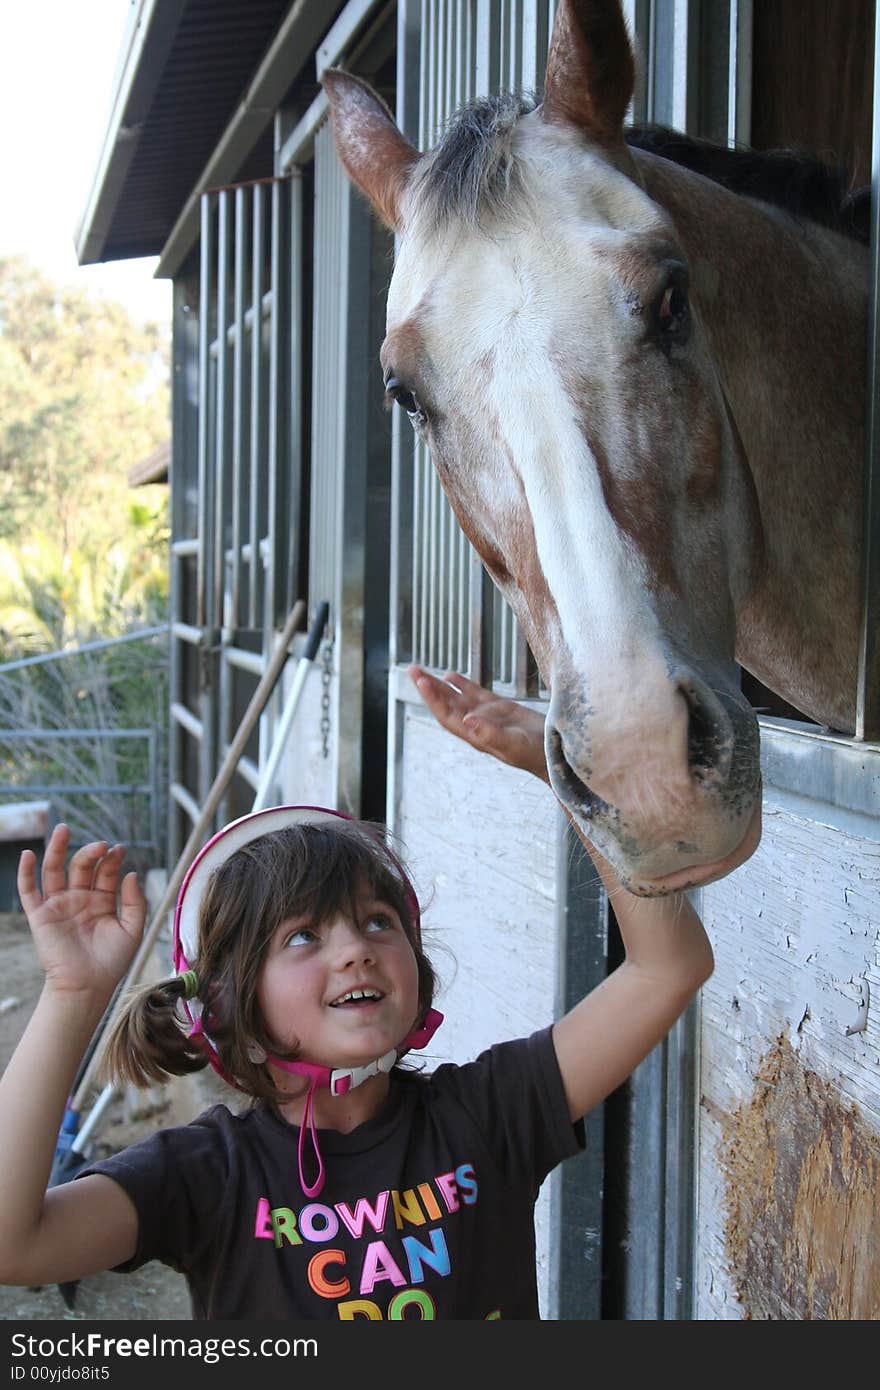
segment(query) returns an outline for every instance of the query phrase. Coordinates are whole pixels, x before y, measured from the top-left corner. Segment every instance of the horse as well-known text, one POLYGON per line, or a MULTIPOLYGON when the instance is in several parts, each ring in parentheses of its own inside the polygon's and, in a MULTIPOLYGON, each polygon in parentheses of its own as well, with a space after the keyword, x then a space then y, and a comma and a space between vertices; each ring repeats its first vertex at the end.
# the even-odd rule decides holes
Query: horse
POLYGON ((470 104, 452 118, 436 147, 423 155, 405 139, 381 98, 361 79, 334 68, 323 75, 336 147, 346 173, 398 239, 381 354, 387 399, 402 406, 429 453, 459 523, 521 623, 551 697, 544 729, 550 784, 581 839, 604 855, 629 891, 650 897, 701 886, 734 871, 755 851, 761 836, 760 736, 755 711, 743 693, 740 666, 816 722, 850 733, 854 729, 863 515, 869 250, 843 221, 831 227, 748 194, 710 169, 694 142, 628 138, 624 121, 635 81, 633 51, 618 0, 560 0, 555 13, 540 104, 507 93, 470 104))

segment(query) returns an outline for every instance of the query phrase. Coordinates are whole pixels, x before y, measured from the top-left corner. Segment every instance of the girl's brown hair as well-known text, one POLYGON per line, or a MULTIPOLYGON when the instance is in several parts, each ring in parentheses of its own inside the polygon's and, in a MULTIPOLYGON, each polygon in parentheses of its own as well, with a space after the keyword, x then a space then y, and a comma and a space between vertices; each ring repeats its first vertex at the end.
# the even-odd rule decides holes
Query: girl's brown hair
MULTIPOLYGON (((317 926, 340 909, 350 910, 358 893, 366 887, 397 912, 414 952, 418 971, 418 1015, 414 1023, 421 1023, 432 1003, 437 982, 433 967, 421 947, 416 904, 398 863, 386 844, 387 830, 362 822, 343 822, 296 825, 255 838, 231 855, 211 876, 200 907, 198 958, 189 964, 195 969, 204 1024, 215 1047, 218 1062, 239 1087, 253 1097, 279 1101, 286 1097, 274 1084, 265 1065, 252 1059, 253 1044, 285 1060, 296 1060, 297 1049, 284 1053, 266 1032, 256 1004, 256 988, 265 953, 279 926, 293 916, 308 916, 317 926)), ((108 1035, 103 1058, 104 1074, 139 1087, 201 1070, 209 1063, 206 1041, 188 1038, 190 1025, 180 1006, 186 986, 179 975, 135 991, 108 1035)))

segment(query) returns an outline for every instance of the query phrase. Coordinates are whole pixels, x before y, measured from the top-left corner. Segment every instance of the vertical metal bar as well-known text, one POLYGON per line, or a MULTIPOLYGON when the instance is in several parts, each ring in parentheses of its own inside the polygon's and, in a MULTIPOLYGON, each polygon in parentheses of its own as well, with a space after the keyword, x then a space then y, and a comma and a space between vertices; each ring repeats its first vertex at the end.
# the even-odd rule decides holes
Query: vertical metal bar
MULTIPOLYGON (((269 611, 273 630, 281 616, 282 600, 287 592, 289 479, 290 399, 289 353, 290 349, 290 211, 285 196, 287 180, 274 180, 271 186, 271 286, 269 468, 267 507, 267 528, 270 557, 266 580, 269 591, 269 611)), ((266 632, 267 641, 271 642, 271 632, 266 632)))
POLYGON ((422 497, 419 533, 420 541, 417 559, 420 572, 421 598, 420 607, 420 661, 430 665, 430 652, 428 644, 430 593, 429 549, 432 474, 431 466, 423 444, 419 443, 416 450, 422 497))
MULTIPOLYGON (((211 366, 211 343, 216 330, 219 297, 214 230, 215 197, 205 193, 201 203, 200 323, 199 367, 198 532, 199 543, 197 619, 202 635, 199 651, 199 711, 203 733, 199 746, 199 801, 204 802, 214 777, 216 734, 214 718, 215 704, 213 687, 214 679, 216 551, 213 541, 211 521, 215 514, 216 471, 214 467, 212 446, 215 442, 211 384, 212 374, 216 383, 217 369, 211 366)), ((216 386, 213 395, 213 411, 218 411, 216 386)))
POLYGON ((454 65, 456 35, 455 30, 455 7, 454 0, 445 0, 446 20, 445 40, 442 45, 444 62, 443 107, 442 119, 447 121, 453 109, 455 72, 454 65))
POLYGON ((248 607, 248 627, 256 628, 260 621, 259 601, 262 588, 262 573, 259 553, 262 469, 265 443, 263 420, 265 381, 262 346, 263 334, 263 286, 265 269, 264 226, 264 187, 258 183, 253 189, 252 204, 252 264, 251 297, 252 330, 251 345, 250 464, 249 542, 250 556, 248 607))
POLYGON ((157 732, 155 728, 150 728, 148 735, 148 756, 150 795, 150 811, 149 815, 150 837, 155 851, 159 851, 159 799, 160 793, 157 748, 157 732))
POLYGON ((305 540, 303 533, 303 469, 302 444, 304 359, 303 354, 303 192, 302 171, 294 166, 289 179, 289 241, 288 245, 289 313, 288 337, 289 351, 288 429, 287 434, 288 460, 287 519, 288 553, 286 561, 286 582, 284 592, 284 610, 288 613, 299 596, 301 561, 305 540))
POLYGON ((491 687, 494 667, 493 654, 493 612, 494 588, 491 579, 475 551, 471 550, 470 571, 469 655, 468 674, 478 684, 491 687))
POLYGON ((856 710, 856 738, 874 741, 880 738, 880 648, 877 631, 880 608, 880 446, 880 21, 875 26, 873 94, 872 185, 870 258, 871 280, 867 384, 868 390, 867 448, 864 473, 864 529, 862 567, 862 601, 856 710))
MULTIPOLYGON (((389 665, 392 670, 401 661, 419 661, 418 636, 419 570, 414 540, 419 516, 419 471, 412 431, 403 424, 401 410, 394 410, 391 423, 391 565, 389 595, 389 665)), ((398 126, 407 138, 418 145, 421 131, 420 117, 424 68, 423 55, 426 42, 422 0, 397 0, 396 113, 398 126)), ((396 702, 392 701, 389 716, 388 767, 387 780, 389 808, 396 805, 397 768, 394 760, 398 744, 396 702)))
POLYGON ((214 471, 214 574, 213 623, 217 626, 224 625, 226 487, 228 442, 228 415, 229 409, 228 386, 229 271, 230 259, 230 200, 228 191, 223 189, 218 196, 217 334, 216 338, 217 366, 214 471))
MULTIPOLYGON (((411 650, 413 661, 419 663, 423 662, 422 640, 423 626, 422 613, 423 597, 422 546, 415 543, 415 538, 421 535, 423 505, 422 472, 417 444, 413 442, 410 457, 410 473, 412 480, 413 506, 411 562, 412 612, 411 650)), ((398 423, 398 431, 402 427, 398 423)))
POLYGON ((669 1033, 666 1048, 666 1091, 668 1102, 665 1108, 666 1143, 665 1166, 667 1175, 664 1226, 663 1320, 691 1320, 694 1315, 694 1238, 696 1226, 696 1145, 699 1061, 699 1000, 694 1000, 669 1033))
MULTIPOLYGON (((604 1149, 605 1106, 599 1105, 585 1118, 586 1144, 582 1154, 565 1162, 551 1179, 552 1229, 557 1235, 551 1244, 550 1315, 559 1320, 601 1320, 602 1314, 603 1249, 604 1149)), ((560 1018, 605 978, 608 972, 608 903, 597 869, 563 815, 559 811, 556 889, 557 919, 557 984, 555 1014, 560 1018)))
POLYGON ((627 119, 633 123, 645 122, 648 118, 651 75, 651 0, 624 0, 623 9, 633 45, 637 55, 636 70, 636 85, 627 119))
POLYGON ((235 239, 233 261, 233 301, 234 329, 232 363, 233 375, 232 394, 231 562, 229 605, 230 612, 226 625, 233 631, 241 624, 240 609, 240 585, 243 505, 245 500, 243 457, 245 338, 245 304, 248 246, 247 192, 242 186, 235 189, 235 239))
POLYGON ((211 195, 205 194, 201 199, 199 359, 199 402, 197 494, 199 550, 197 576, 196 623, 204 629, 208 623, 208 596, 213 584, 213 552, 206 543, 210 532, 208 517, 211 513, 213 494, 211 480, 209 438, 210 434, 209 415, 210 353, 214 283, 213 267, 214 245, 211 195))
POLYGON ((497 39, 499 24, 500 0, 477 0, 477 16, 475 70, 475 96, 484 96, 497 90, 499 85, 499 64, 500 54, 497 39))
POLYGON ((753 69, 753 0, 730 0, 730 61, 728 123, 728 144, 732 147, 751 144, 752 73, 753 69))
POLYGON ((468 668, 469 650, 468 646, 469 638, 468 618, 469 612, 469 544, 463 532, 459 530, 457 544, 459 586, 458 591, 458 649, 456 655, 455 668, 463 672, 468 668))

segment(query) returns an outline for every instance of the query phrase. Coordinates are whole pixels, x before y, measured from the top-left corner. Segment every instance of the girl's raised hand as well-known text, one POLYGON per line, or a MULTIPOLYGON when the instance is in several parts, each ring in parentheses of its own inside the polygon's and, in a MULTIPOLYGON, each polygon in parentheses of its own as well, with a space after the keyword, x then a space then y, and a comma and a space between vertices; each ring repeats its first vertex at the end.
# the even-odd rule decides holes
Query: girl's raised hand
POLYGON ((478 750, 487 753, 503 762, 531 773, 545 782, 549 781, 544 750, 544 716, 537 711, 487 690, 457 672, 448 672, 442 680, 415 666, 410 666, 409 674, 428 707, 441 726, 478 750))
POLYGON ((36 856, 26 849, 20 857, 17 881, 19 894, 46 977, 47 986, 54 991, 108 999, 133 958, 143 931, 147 906, 134 871, 118 882, 126 848, 120 844, 111 848, 104 841, 87 844, 75 852, 66 871, 65 862, 70 837, 67 825, 55 826, 42 859, 42 892, 37 883, 36 856))

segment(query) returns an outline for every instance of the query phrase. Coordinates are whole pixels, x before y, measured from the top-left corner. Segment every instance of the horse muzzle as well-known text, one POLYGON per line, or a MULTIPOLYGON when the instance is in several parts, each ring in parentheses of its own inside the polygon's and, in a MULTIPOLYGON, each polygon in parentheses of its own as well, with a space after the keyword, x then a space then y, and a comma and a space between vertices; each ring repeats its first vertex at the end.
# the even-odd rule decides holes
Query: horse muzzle
POLYGON ((589 842, 609 861, 626 889, 640 896, 658 896, 694 887, 731 872, 752 853, 760 837, 760 779, 758 726, 753 713, 740 693, 707 683, 691 670, 679 670, 654 691, 639 690, 639 699, 630 703, 621 697, 606 705, 566 682, 566 693, 552 701, 545 732, 545 750, 551 785, 582 839, 589 842))

